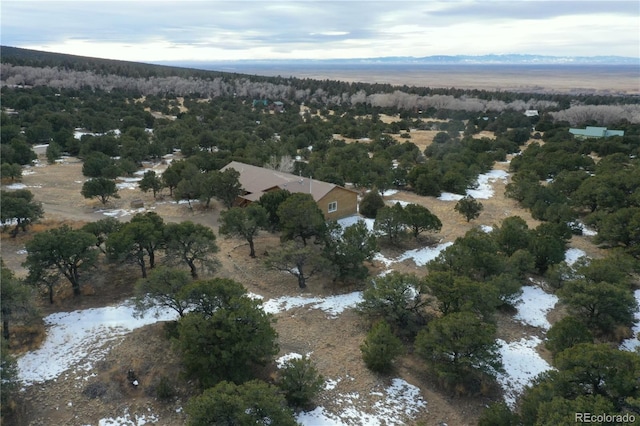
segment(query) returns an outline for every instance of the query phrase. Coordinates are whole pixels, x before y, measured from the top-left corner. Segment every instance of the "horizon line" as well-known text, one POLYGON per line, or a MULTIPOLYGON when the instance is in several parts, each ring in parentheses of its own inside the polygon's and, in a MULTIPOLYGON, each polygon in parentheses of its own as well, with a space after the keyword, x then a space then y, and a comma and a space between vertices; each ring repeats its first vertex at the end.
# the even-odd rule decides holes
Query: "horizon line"
POLYGON ((64 52, 32 49, 23 47, 4 45, 0 44, 0 49, 4 47, 20 49, 53 54, 65 55, 107 60, 112 60, 128 62, 152 63, 173 63, 196 62, 275 62, 298 61, 318 62, 327 61, 365 61, 397 59, 412 60, 446 58, 461 58, 478 59, 492 57, 500 58, 503 57, 533 57, 553 59, 598 59, 607 58, 639 61, 638 65, 640 65, 640 56, 602 55, 593 55, 589 56, 579 55, 556 55, 533 53, 501 53, 475 54, 442 54, 415 56, 400 56, 394 55, 370 57, 357 57, 341 58, 337 57, 329 58, 306 58, 302 57, 290 58, 250 58, 222 59, 217 58, 189 59, 172 59, 168 60, 160 59, 156 59, 141 61, 134 61, 123 59, 118 59, 95 56, 88 56, 64 52))

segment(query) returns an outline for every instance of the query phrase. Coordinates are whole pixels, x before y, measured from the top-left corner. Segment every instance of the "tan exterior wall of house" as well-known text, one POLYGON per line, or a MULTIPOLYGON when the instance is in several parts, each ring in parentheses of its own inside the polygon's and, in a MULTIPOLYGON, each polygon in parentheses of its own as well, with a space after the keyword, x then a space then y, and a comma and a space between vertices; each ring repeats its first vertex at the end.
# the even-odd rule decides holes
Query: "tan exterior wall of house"
POLYGON ((340 187, 337 187, 333 189, 317 202, 318 205, 322 211, 326 220, 336 220, 348 216, 353 215, 357 213, 357 193, 340 187), (337 210, 333 212, 329 213, 329 204, 333 202, 337 202, 337 210))

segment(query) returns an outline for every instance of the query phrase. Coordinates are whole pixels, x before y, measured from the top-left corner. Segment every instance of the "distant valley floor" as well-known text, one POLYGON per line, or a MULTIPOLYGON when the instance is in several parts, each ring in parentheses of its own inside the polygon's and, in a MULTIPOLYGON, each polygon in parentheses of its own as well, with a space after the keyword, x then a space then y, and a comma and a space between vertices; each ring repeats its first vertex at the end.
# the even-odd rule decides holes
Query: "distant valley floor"
POLYGON ((180 64, 196 68, 256 75, 338 80, 352 82, 380 83, 437 88, 451 88, 529 92, 593 93, 604 94, 629 94, 640 95, 640 67, 633 65, 557 65, 453 64, 449 65, 419 64, 322 64, 252 63, 229 62, 219 63, 180 64))

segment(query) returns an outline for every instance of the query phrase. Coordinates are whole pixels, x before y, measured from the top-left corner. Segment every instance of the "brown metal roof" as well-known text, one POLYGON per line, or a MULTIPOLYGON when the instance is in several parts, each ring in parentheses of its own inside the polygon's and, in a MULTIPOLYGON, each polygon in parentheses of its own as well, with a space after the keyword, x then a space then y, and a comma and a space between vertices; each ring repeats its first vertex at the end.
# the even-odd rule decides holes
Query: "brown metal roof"
POLYGON ((230 168, 237 170, 240 174, 239 181, 243 188, 248 194, 244 194, 243 198, 253 201, 259 199, 264 192, 278 188, 287 190, 293 193, 310 193, 316 202, 323 198, 328 192, 339 186, 334 184, 278 171, 255 166, 239 162, 233 161, 228 164, 221 169, 223 171, 230 168))

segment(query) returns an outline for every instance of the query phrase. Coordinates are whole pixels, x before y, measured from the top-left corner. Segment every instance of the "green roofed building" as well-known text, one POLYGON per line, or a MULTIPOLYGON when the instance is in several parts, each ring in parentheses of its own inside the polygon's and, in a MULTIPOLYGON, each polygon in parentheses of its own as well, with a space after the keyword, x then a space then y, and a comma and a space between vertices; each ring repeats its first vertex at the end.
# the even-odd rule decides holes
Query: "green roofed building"
POLYGON ((588 126, 584 129, 570 128, 569 132, 576 137, 581 139, 592 138, 599 138, 615 136, 624 136, 624 131, 620 130, 609 130, 605 127, 600 127, 588 126))

